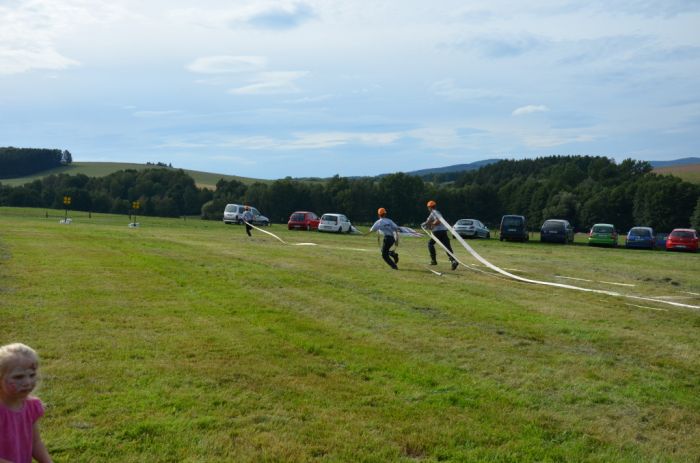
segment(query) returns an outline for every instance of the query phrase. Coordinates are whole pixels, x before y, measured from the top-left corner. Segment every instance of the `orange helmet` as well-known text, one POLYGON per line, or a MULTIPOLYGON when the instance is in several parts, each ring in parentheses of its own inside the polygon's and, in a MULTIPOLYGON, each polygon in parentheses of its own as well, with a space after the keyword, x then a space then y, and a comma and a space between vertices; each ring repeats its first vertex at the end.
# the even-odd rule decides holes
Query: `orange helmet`
POLYGON ((427 207, 432 208, 434 208, 436 206, 436 202, 432 200, 429 200, 427 203, 427 207))
POLYGON ((386 209, 382 207, 380 207, 377 211, 378 216, 383 217, 386 215, 386 209))

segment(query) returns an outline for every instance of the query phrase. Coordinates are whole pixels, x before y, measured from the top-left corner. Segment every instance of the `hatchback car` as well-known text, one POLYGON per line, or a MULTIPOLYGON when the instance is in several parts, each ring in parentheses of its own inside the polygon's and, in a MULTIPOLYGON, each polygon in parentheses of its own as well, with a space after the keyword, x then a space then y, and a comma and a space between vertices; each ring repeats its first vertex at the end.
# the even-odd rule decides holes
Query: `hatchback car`
POLYGON ((352 229, 352 225, 348 218, 345 215, 337 213, 327 213, 322 215, 318 225, 318 231, 321 232, 350 233, 352 229))
POLYGON ((499 231, 500 236, 499 237, 500 241, 507 240, 529 241, 526 218, 521 215, 504 215, 501 220, 499 231))
POLYGON ((666 250, 677 250, 694 252, 698 252, 698 241, 699 243, 698 233, 693 229, 685 229, 679 228, 673 230, 668 236, 666 242, 666 250))
POLYGON ((540 242, 554 242, 566 244, 569 243, 573 243, 574 239, 574 229, 567 220, 555 219, 549 219, 544 222, 541 228, 540 235, 540 242))
POLYGON ((595 224, 590 230, 588 236, 588 245, 599 245, 616 247, 618 244, 618 234, 613 224, 602 224, 595 224))
POLYGON ((630 229, 625 238, 625 248, 631 248, 654 249, 655 245, 655 235, 654 230, 650 227, 634 227, 630 229))
POLYGON ((454 223, 453 227, 457 234, 464 238, 490 238, 490 231, 481 221, 474 219, 461 219, 454 223))
POLYGON ((319 225, 320 219, 315 213, 306 211, 296 211, 290 215, 288 222, 288 229, 291 230, 295 229, 312 230, 317 230, 319 225))

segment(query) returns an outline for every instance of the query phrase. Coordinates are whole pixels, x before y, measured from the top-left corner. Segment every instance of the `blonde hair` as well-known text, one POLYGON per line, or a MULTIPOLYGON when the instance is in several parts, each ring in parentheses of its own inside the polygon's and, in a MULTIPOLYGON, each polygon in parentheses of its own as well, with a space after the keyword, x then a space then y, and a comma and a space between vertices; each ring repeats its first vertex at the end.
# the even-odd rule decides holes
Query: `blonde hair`
POLYGON ((39 360, 38 353, 30 347, 21 343, 14 343, 6 345, 0 347, 0 378, 1 380, 13 364, 19 357, 24 358, 29 358, 38 364, 39 360))

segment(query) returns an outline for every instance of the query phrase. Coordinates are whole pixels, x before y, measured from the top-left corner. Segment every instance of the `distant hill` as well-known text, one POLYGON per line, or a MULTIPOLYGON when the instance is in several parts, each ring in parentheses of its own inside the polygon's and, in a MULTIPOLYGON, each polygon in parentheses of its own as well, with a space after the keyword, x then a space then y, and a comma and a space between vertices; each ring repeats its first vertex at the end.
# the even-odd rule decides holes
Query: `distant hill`
POLYGON ((696 164, 700 164, 700 158, 696 157, 685 157, 687 158, 682 158, 674 160, 668 161, 648 161, 654 169, 659 168, 665 167, 685 165, 696 164))
MULTIPOLYGON (((73 162, 71 164, 44 171, 28 176, 9 179, 1 179, 0 183, 12 186, 17 186, 43 178, 52 174, 60 174, 62 173, 70 175, 83 174, 89 177, 102 177, 118 171, 127 169, 142 170, 152 168, 158 168, 177 169, 150 164, 107 162, 73 162)), ((203 188, 208 188, 214 190, 217 182, 221 179, 228 181, 235 179, 245 184, 251 184, 258 181, 263 182, 269 181, 237 176, 182 169, 194 179, 198 187, 203 188)))
POLYGON ((435 174, 442 174, 475 170, 487 165, 495 163, 500 161, 500 159, 488 159, 486 160, 478 161, 466 164, 460 164, 443 167, 425 169, 409 172, 406 174, 417 176, 423 176, 435 174))

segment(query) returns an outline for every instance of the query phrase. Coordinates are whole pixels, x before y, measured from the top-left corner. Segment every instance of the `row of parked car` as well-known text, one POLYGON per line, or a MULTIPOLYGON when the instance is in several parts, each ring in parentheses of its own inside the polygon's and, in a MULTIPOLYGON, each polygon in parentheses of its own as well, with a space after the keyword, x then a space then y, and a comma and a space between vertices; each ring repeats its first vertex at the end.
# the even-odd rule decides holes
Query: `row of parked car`
MULTIPOLYGON (((545 242, 574 243, 574 229, 567 220, 557 219, 548 219, 542 225, 540 231, 540 241, 545 242)), ((699 239, 696 230, 685 228, 677 228, 667 235, 663 242, 663 246, 668 250, 679 250, 697 252, 699 239)), ((507 215, 502 218, 500 229, 500 239, 527 241, 529 237, 525 216, 507 215)), ((618 247, 619 235, 614 225, 606 223, 593 224, 588 233, 588 244, 592 245, 618 247)), ((625 237, 625 247, 632 248, 654 249, 657 245, 657 236, 651 227, 636 226, 630 229, 625 237)))
MULTIPOLYGON (((317 230, 323 232, 350 233, 356 230, 346 215, 339 213, 326 213, 321 216, 309 211, 295 211, 290 215, 287 225, 289 230, 317 230)), ((548 219, 540 226, 540 242, 574 243, 574 229, 566 219, 548 219)), ((503 215, 499 228, 499 240, 529 241, 529 235, 526 218, 521 215, 503 215)), ((662 246, 669 250, 698 251, 698 234, 694 229, 676 228, 663 241, 662 246)), ((625 247, 651 249, 658 247, 657 240, 659 238, 651 227, 638 226, 630 229, 625 237, 625 247)), ((592 226, 588 233, 588 245, 618 247, 619 236, 614 224, 600 223, 592 226)), ((464 238, 481 238, 488 239, 492 236, 489 228, 478 219, 458 219, 454 225, 455 231, 464 238)), ((242 216, 245 211, 245 206, 237 204, 228 204, 224 210, 224 223, 242 223, 242 216)), ((271 222, 255 208, 250 206, 253 217, 253 224, 269 226, 271 222)), ((410 232, 416 233, 407 228, 410 232)))

